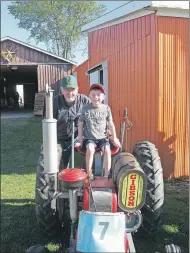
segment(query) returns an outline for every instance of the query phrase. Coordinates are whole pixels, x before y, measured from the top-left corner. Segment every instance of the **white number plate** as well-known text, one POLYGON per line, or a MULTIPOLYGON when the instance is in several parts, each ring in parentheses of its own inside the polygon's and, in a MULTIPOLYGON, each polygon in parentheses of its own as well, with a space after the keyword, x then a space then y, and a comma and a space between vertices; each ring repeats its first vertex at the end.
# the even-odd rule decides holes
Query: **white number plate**
POLYGON ((125 217, 124 213, 106 213, 81 211, 80 216, 78 228, 77 251, 82 252, 94 252, 92 253, 101 252, 125 252, 125 217))

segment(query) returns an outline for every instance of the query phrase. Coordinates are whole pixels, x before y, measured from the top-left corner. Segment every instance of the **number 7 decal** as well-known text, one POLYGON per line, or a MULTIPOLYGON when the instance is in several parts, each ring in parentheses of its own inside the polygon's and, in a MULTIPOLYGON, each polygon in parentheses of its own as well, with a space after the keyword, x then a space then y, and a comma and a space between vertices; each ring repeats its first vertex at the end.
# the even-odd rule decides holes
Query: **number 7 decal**
POLYGON ((101 226, 105 226, 104 227, 100 236, 100 240, 104 240, 105 235, 109 225, 109 222, 99 222, 100 227, 101 226))

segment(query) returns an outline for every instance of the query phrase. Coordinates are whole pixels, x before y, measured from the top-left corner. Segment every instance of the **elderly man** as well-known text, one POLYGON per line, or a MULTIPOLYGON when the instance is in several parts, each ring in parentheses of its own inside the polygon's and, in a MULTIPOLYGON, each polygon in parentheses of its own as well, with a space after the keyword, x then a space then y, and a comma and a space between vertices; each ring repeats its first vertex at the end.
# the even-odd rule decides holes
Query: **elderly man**
POLYGON ((60 89, 61 90, 61 94, 54 97, 53 104, 53 108, 54 118, 57 119, 57 133, 58 143, 61 145, 62 149, 62 156, 63 164, 64 168, 68 167, 71 154, 72 123, 74 120, 75 124, 75 137, 77 136, 78 120, 82 110, 83 105, 90 103, 90 99, 86 96, 78 93, 78 85, 75 76, 70 75, 63 78, 62 81, 60 89))

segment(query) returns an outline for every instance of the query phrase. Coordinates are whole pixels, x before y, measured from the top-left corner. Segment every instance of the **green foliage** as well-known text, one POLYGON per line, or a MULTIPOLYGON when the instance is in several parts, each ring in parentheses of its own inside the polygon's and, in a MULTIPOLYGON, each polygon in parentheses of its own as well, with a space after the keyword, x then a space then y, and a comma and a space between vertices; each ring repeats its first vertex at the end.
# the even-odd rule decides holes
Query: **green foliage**
POLYGON ((48 50, 55 54, 56 54, 65 58, 74 57, 74 51, 79 42, 86 38, 86 34, 82 32, 82 27, 86 24, 90 22, 100 16, 106 11, 105 7, 101 4, 97 4, 96 1, 83 1, 79 0, 75 1, 45 1, 21 0, 19 1, 13 1, 12 4, 8 7, 9 11, 15 18, 19 20, 19 28, 22 28, 30 32, 30 38, 32 38, 37 42, 35 43, 44 42, 46 45, 48 50))

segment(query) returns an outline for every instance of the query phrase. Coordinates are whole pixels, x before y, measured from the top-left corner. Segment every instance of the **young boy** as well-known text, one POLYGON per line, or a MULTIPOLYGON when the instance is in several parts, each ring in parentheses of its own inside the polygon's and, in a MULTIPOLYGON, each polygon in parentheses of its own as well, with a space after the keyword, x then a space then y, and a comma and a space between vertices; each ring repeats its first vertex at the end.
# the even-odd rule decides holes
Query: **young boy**
POLYGON ((107 136, 108 130, 110 131, 114 144, 120 147, 120 143, 117 138, 114 124, 112 120, 112 114, 109 106, 102 103, 105 98, 105 92, 103 86, 99 84, 93 84, 90 88, 89 96, 91 100, 91 103, 87 105, 84 105, 79 119, 78 132, 78 141, 82 147, 86 147, 86 168, 89 178, 93 179, 92 170, 93 158, 95 151, 96 147, 100 148, 104 154, 104 177, 108 177, 110 172, 111 166, 111 154, 109 141, 107 136), (82 139, 84 135, 84 140, 82 139))

